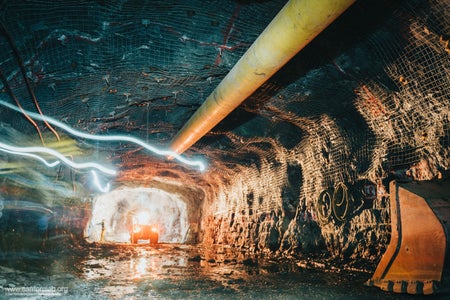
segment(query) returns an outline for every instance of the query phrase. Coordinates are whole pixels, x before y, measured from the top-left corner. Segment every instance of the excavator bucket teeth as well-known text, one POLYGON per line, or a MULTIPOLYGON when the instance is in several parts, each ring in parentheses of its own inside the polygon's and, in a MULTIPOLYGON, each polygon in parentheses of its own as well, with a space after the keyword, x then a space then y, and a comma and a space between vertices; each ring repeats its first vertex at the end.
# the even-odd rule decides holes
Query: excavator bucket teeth
POLYGON ((448 235, 450 216, 450 186, 448 182, 421 182, 399 183, 392 181, 390 185, 391 239, 389 244, 371 279, 365 285, 376 286, 383 290, 399 293, 420 294, 434 294, 442 278, 448 244, 448 235))

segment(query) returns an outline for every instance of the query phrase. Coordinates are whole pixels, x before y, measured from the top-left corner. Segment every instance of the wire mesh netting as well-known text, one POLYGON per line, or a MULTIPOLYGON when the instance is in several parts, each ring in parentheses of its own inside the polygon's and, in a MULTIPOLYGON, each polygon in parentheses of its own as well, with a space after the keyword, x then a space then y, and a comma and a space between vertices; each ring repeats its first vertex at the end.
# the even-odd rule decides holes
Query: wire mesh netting
MULTIPOLYGON (((60 127, 56 129, 67 143, 60 151, 74 160, 95 161, 115 166, 120 172, 114 183, 148 184, 155 177, 169 178, 202 188, 207 196, 207 213, 216 217, 216 229, 233 227, 228 220, 240 218, 232 225, 251 227, 254 220, 294 219, 302 213, 316 214, 316 203, 321 192, 341 182, 351 185, 363 180, 379 183, 393 175, 408 176, 423 180, 442 176, 449 168, 450 30, 448 1, 429 0, 392 3, 373 1, 358 2, 259 89, 241 106, 189 150, 187 156, 208 160, 209 170, 204 174, 126 142, 100 142, 64 134, 60 127)), ((43 113, 85 133, 101 135, 122 134, 135 137, 157 146, 167 147, 173 137, 228 72, 286 2, 284 1, 27 1, 1 1, 0 69, 4 77, 0 99, 7 103, 15 103, 14 96, 26 111, 37 112, 37 103, 43 113)), ((56 194, 74 197, 88 182, 83 172, 61 167, 58 172, 27 160, 18 165, 16 155, 0 152, 1 187, 6 195, 18 197, 39 182, 38 187, 59 185, 66 193, 56 194)), ((43 132, 47 146, 57 141, 47 126, 38 120, 36 126, 22 114, 0 105, 2 141, 14 145, 27 146, 41 144, 36 128, 43 132)))
MULTIPOLYGON (((283 4, 274 2, 248 5, 233 2, 223 6, 220 1, 204 3, 177 1, 121 1, 109 2, 49 1, 5 1, 2 6, 1 70, 7 82, 2 93, 2 100, 12 102, 11 93, 25 110, 34 112, 38 104, 43 113, 79 130, 93 134, 125 133, 157 146, 166 146, 176 132, 249 46, 283 4), (33 103, 27 86, 31 86, 36 99, 33 103), (257 16, 260 21, 256 23, 246 16, 257 16), (6 87, 10 87, 11 92, 7 93, 6 87)), ((32 140, 37 129, 48 131, 40 121, 35 125, 20 114, 2 106, 1 110, 3 123, 29 135, 32 140)), ((115 158, 111 151, 138 151, 127 143, 108 144, 81 140, 84 149, 96 159, 101 160, 106 156, 115 158)))

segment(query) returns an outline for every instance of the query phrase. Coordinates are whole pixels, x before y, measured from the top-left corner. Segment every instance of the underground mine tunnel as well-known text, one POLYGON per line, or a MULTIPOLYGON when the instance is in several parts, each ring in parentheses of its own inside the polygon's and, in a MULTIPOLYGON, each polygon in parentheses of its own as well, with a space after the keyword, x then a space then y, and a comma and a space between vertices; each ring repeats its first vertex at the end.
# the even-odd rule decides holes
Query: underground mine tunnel
POLYGON ((205 299, 415 299, 421 295, 442 299, 450 296, 449 258, 450 175, 450 3, 445 0, 400 1, 306 0, 147 1, 1 0, 0 11, 0 298, 10 299, 205 299))

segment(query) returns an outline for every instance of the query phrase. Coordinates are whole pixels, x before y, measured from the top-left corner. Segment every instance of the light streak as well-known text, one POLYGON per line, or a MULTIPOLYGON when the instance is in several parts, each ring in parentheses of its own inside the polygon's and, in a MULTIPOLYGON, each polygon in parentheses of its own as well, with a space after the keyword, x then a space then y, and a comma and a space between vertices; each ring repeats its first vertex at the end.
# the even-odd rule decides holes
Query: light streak
POLYGON ((61 161, 75 169, 83 169, 92 168, 97 169, 102 172, 111 175, 115 175, 116 171, 105 167, 99 164, 91 162, 83 163, 77 163, 73 162, 57 151, 50 148, 40 147, 18 147, 5 144, 0 141, 0 146, 1 150, 5 149, 9 151, 21 153, 28 153, 26 154, 35 153, 45 153, 53 156, 57 158, 61 161))
POLYGON ((108 182, 105 187, 102 187, 99 180, 97 173, 93 170, 91 170, 91 172, 94 178, 94 183, 96 186, 101 192, 105 193, 109 192, 110 188, 110 184, 108 182))
MULTIPOLYGON (((205 163, 199 160, 190 160, 175 152, 170 150, 166 150, 160 149, 156 147, 146 143, 141 140, 134 137, 121 135, 95 135, 82 132, 72 128, 61 122, 57 120, 47 116, 42 116, 36 113, 31 112, 24 110, 28 115, 34 119, 50 123, 51 124, 62 129, 71 134, 78 137, 92 140, 103 141, 123 141, 133 143, 138 145, 158 155, 173 158, 185 164, 190 166, 197 167, 200 171, 204 171, 206 167, 205 163)), ((15 106, 7 102, 0 100, 0 105, 21 113, 23 112, 15 106)))
POLYGON ((8 150, 9 149, 0 148, 0 152, 1 151, 12 154, 30 157, 40 160, 42 162, 47 166, 51 168, 52 168, 60 164, 60 160, 59 162, 58 160, 51 163, 47 162, 45 159, 40 156, 30 153, 14 151, 8 150))

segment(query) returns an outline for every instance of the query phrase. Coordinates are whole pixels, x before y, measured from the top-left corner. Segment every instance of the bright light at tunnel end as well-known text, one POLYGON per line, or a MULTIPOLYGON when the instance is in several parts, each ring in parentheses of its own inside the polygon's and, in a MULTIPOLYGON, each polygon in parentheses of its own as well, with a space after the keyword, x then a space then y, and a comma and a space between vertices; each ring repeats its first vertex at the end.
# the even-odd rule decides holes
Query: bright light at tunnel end
POLYGON ((141 224, 146 224, 150 222, 150 217, 149 213, 145 211, 142 211, 137 214, 136 218, 140 225, 141 224))
POLYGON ((187 205, 184 199, 180 195, 171 193, 157 188, 147 188, 139 187, 137 188, 122 188, 113 190, 106 194, 96 196, 93 202, 92 213, 91 218, 85 229, 86 240, 90 242, 97 242, 134 244, 132 239, 131 232, 139 231, 138 227, 146 226, 159 235, 159 242, 164 243, 186 243, 190 230, 190 224, 187 205))

